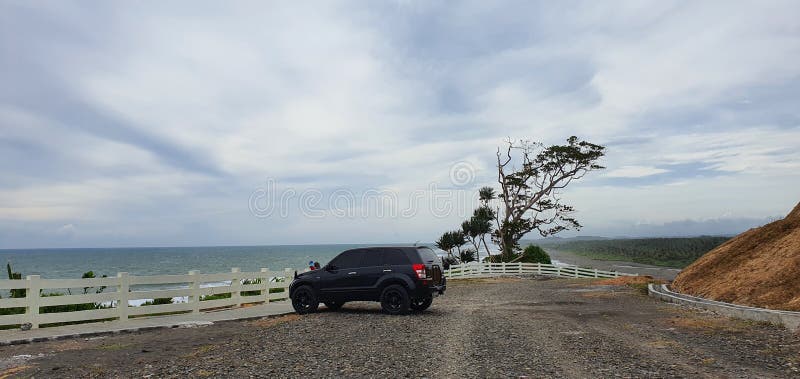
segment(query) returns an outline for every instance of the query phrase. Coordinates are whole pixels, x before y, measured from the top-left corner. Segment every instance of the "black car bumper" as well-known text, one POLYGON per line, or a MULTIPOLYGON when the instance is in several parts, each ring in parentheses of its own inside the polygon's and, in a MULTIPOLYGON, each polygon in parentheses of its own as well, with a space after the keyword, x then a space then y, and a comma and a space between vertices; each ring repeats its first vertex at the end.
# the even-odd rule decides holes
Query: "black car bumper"
POLYGON ((443 282, 441 285, 418 286, 415 291, 411 294, 412 297, 417 298, 421 298, 431 296, 435 297, 441 295, 443 295, 446 290, 446 283, 443 282))

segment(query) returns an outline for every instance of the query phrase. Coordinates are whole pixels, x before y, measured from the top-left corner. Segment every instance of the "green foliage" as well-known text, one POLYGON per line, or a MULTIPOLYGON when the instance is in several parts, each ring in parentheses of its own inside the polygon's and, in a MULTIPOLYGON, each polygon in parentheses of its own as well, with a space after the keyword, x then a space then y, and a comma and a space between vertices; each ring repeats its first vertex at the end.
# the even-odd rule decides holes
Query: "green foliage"
POLYGON ((730 237, 723 237, 701 236, 702 237, 675 238, 620 239, 608 240, 572 241, 552 244, 553 249, 566 251, 598 259, 631 261, 639 263, 682 268, 690 264, 704 254, 727 241, 730 237))
MULTIPOLYGON (((50 313, 70 312, 109 308, 101 303, 79 303, 77 304, 71 304, 47 306, 43 306, 39 308, 39 313, 45 314, 50 313)), ((4 308, 0 310, 0 315, 15 314, 20 314, 25 313, 25 308, 4 308)), ((7 265, 7 272, 9 279, 15 280, 19 280, 23 277, 21 273, 13 272, 9 262, 7 265)), ((21 298, 26 297, 25 289, 14 289, 10 291, 12 298, 21 298)), ((96 293, 100 293, 104 291, 106 287, 102 286, 95 289, 94 287, 85 287, 82 293, 87 294, 92 290, 96 293)), ((67 294, 60 292, 45 293, 40 289, 40 297, 66 296, 67 294)), ((92 270, 83 274, 81 278, 95 278, 96 276, 92 270)), ((105 274, 103 277, 107 277, 105 274)))
POLYGON ((532 263, 552 264, 549 254, 540 247, 535 245, 528 245, 524 250, 521 257, 517 262, 532 263))
POLYGON ((145 306, 160 305, 172 304, 174 299, 170 298, 157 298, 152 300, 148 300, 141 304, 141 306, 145 306))
MULTIPOLYGON (((22 280, 22 274, 18 272, 13 272, 9 261, 7 264, 7 272, 9 280, 22 280)), ((10 289, 10 298, 22 298, 26 297, 26 289, 10 289)))
POLYGON ((22 307, 18 307, 14 308, 0 308, 0 315, 9 315, 24 314, 26 310, 26 308, 22 307))
MULTIPOLYGON (((247 279, 243 280, 242 284, 245 285, 259 284, 263 283, 261 278, 257 278, 255 279, 247 279)), ((241 294, 243 296, 255 296, 259 295, 263 292, 259 290, 254 290, 256 291, 242 291, 241 294)))
POLYGON ((475 250, 467 249, 460 252, 459 257, 460 261, 463 263, 471 262, 476 261, 476 254, 475 250))
MULTIPOLYGON (((101 286, 96 289, 93 288, 95 287, 84 287, 83 289, 83 293, 87 295, 90 289, 94 289, 95 292, 96 293, 101 293, 108 287, 104 286, 101 286)), ((82 276, 82 279, 91 279, 96 278, 95 273, 92 271, 87 271, 89 272, 85 272, 82 276)), ((102 275, 102 278, 106 278, 108 276, 106 275, 102 275)))
POLYGON ((202 296, 200 297, 200 301, 207 301, 223 299, 227 299, 231 298, 231 293, 222 293, 218 294, 215 294, 202 296))
POLYGON ((558 193, 575 179, 581 179, 587 172, 605 168, 596 163, 604 156, 605 147, 580 140, 573 136, 567 139, 567 144, 545 147, 541 144, 525 140, 520 141, 508 140, 505 152, 498 149, 497 156, 498 177, 501 190, 498 197, 503 203, 503 213, 498 226, 492 236, 494 241, 499 244, 505 261, 515 255, 519 249, 519 240, 527 234, 534 231, 545 237, 569 229, 578 229, 582 226, 575 218, 571 217, 574 207, 562 203, 558 193))
POLYGON ((485 205, 489 202, 496 199, 496 193, 494 188, 487 186, 485 186, 479 189, 479 200, 485 205))
POLYGON ((446 251, 452 254, 452 250, 456 249, 460 251, 460 247, 464 245, 467 242, 465 233, 459 229, 455 231, 449 231, 444 233, 435 243, 438 248, 446 251))
MULTIPOLYGON (((62 305, 44 306, 39 308, 39 313, 53 313, 70 312, 109 308, 109 306, 104 305, 100 303, 81 303, 77 304, 68 304, 62 305)), ((59 292, 55 292, 53 293, 40 293, 40 297, 46 297, 65 296, 66 294, 59 292)))

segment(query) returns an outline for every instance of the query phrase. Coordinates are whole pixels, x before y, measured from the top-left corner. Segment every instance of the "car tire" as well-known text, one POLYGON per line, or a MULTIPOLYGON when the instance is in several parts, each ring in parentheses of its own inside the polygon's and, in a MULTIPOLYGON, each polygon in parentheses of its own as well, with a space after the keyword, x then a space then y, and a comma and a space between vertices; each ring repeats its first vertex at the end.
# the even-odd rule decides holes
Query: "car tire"
POLYGON ((399 315, 408 313, 411 301, 407 290, 401 285, 390 285, 383 290, 380 299, 382 308, 386 313, 394 315, 399 315))
POLYGON ((421 312, 427 309, 431 306, 433 300, 433 296, 429 296, 421 298, 412 299, 410 305, 411 310, 417 312, 421 312))
POLYGON ((305 314, 315 312, 319 306, 319 302, 316 297, 312 288, 306 284, 293 291, 292 298, 292 304, 295 310, 299 314, 305 314))
POLYGON ((344 304, 344 302, 324 302, 324 304, 328 309, 332 311, 336 311, 340 309, 344 304))

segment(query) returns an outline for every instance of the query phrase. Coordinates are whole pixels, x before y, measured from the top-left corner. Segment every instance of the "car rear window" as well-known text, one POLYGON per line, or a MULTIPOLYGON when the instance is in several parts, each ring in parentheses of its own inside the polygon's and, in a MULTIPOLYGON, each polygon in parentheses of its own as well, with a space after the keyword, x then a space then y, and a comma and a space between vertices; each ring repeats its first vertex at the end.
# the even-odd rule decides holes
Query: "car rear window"
POLYGON ((439 257, 438 257, 432 249, 428 248, 418 248, 417 250, 419 254, 421 259, 426 263, 434 263, 441 264, 439 257))

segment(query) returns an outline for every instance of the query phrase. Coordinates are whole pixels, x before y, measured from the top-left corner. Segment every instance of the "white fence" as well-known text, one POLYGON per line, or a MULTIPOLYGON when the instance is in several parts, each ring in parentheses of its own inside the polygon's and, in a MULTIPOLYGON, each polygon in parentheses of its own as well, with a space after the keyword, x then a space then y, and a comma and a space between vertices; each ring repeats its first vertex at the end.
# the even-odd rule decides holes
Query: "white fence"
POLYGON ((621 276, 636 276, 636 274, 621 273, 614 271, 606 271, 575 266, 559 266, 551 264, 531 263, 485 263, 472 262, 464 264, 454 265, 445 271, 445 276, 449 279, 487 277, 505 275, 535 274, 561 277, 578 278, 613 278, 621 276))
POLYGON ((30 323, 33 329, 41 325, 74 322, 117 320, 122 323, 132 318, 158 314, 197 313, 204 310, 239 307, 243 304, 262 303, 284 300, 288 295, 288 287, 294 275, 293 268, 277 272, 262 268, 260 272, 241 272, 235 267, 230 273, 202 274, 192 271, 185 275, 131 276, 123 272, 114 277, 83 279, 42 279, 37 275, 32 275, 23 280, 0 280, 0 290, 25 290, 25 297, 0 299, 0 309, 6 315, 0 315, 0 327, 30 323), (160 298, 181 298, 187 300, 176 303, 144 306, 130 306, 131 302, 144 299, 152 300, 160 298), (95 309, 54 312, 56 307, 87 303, 95 305, 95 309), (155 287, 174 287, 174 289, 148 289, 144 286, 155 287), (221 282, 231 282, 228 286, 209 286, 221 282), (201 301, 203 296, 231 294, 214 297, 201 301), (102 292, 97 293, 96 288, 105 287, 102 292), (46 296, 53 293, 63 293, 58 296, 46 296))
MULTIPOLYGON (((278 272, 262 269, 258 272, 241 272, 235 267, 230 273, 206 274, 191 271, 186 275, 131 276, 123 272, 114 277, 83 279, 42 279, 37 275, 32 275, 23 280, 0 280, 0 290, 25 290, 25 297, 0 299, 0 328, 30 323, 33 328, 64 323, 116 320, 123 323, 133 318, 156 315, 198 313, 203 311, 239 307, 245 304, 268 303, 287 300, 288 288, 295 270, 289 268, 278 272), (169 304, 157 304, 145 306, 131 306, 144 299, 151 300, 162 298, 177 298, 186 300, 169 304), (64 310, 64 305, 91 304, 87 310, 64 310), (229 285, 211 286, 221 282, 230 283, 229 285), (154 287, 173 287, 169 289, 151 289, 154 287), (101 287, 105 287, 101 293, 95 290, 101 287), (47 296, 54 293, 64 294, 57 296, 47 296), (231 294, 223 296, 208 297, 221 294, 231 294)), ((445 272, 447 279, 474 278, 506 275, 535 274, 574 278, 610 278, 636 275, 574 266, 559 266, 548 264, 516 263, 482 263, 473 262, 449 267, 445 272)))

